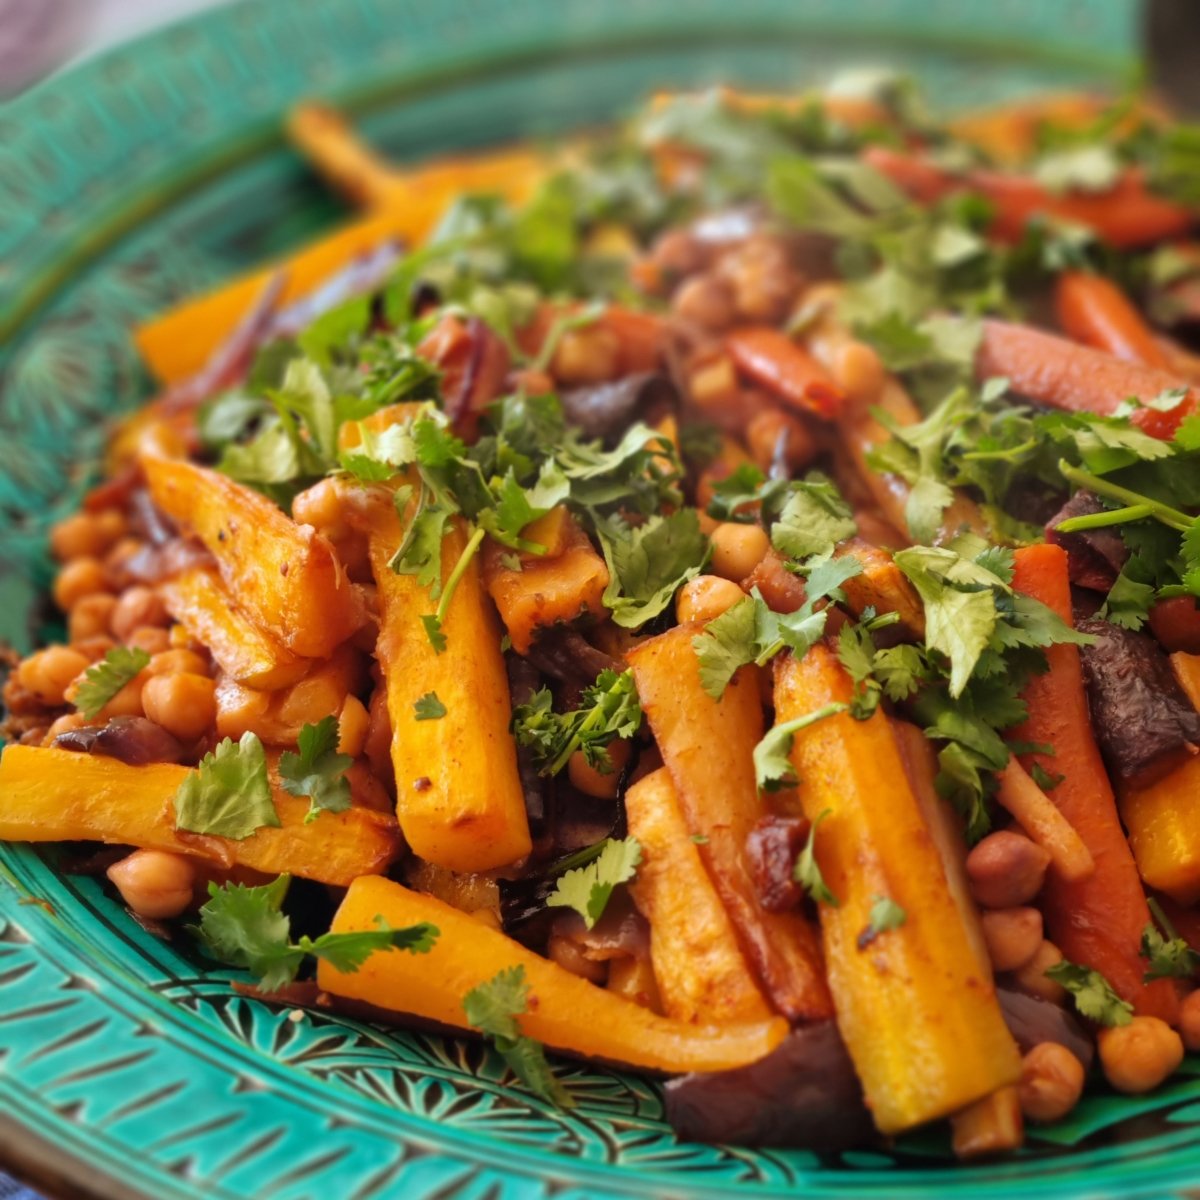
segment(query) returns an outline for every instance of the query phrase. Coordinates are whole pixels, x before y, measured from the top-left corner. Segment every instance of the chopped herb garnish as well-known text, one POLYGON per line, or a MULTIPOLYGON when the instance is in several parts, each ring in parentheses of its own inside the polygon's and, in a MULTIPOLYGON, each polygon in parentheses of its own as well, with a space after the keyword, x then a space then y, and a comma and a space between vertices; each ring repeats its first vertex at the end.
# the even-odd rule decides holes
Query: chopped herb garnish
POLYGON ((1091 968, 1064 960, 1046 969, 1045 975, 1062 986, 1072 995, 1076 1009, 1081 1016, 1108 1027, 1127 1025, 1132 1020, 1133 1006, 1119 996, 1101 973, 1091 968))
POLYGON ((337 719, 331 715, 314 724, 305 724, 298 737, 298 753, 286 751, 280 755, 278 771, 282 787, 292 795, 310 797, 311 805, 306 821, 314 820, 321 811, 342 812, 351 806, 351 788, 344 772, 354 763, 352 757, 337 752, 339 734, 337 719))
POLYGON ((418 721, 439 720, 448 713, 445 705, 441 702, 436 693, 431 691, 422 695, 414 704, 414 719, 418 721))
POLYGON ((107 704, 149 664, 150 656, 144 649, 121 646, 117 646, 107 651, 103 659, 88 668, 76 692, 74 702, 78 711, 88 720, 94 720, 107 704))
POLYGON ((583 918, 586 928, 591 929, 603 914, 614 887, 633 878, 642 856, 641 845, 633 837, 624 839, 606 839, 598 856, 586 865, 567 871, 558 878, 555 890, 546 901, 549 907, 572 907, 583 918))
POLYGON ((188 774, 175 795, 174 802, 176 827, 190 832, 242 840, 264 826, 279 827, 280 821, 272 798, 263 745, 257 735, 247 731, 236 744, 227 737, 201 759, 198 769, 188 774))

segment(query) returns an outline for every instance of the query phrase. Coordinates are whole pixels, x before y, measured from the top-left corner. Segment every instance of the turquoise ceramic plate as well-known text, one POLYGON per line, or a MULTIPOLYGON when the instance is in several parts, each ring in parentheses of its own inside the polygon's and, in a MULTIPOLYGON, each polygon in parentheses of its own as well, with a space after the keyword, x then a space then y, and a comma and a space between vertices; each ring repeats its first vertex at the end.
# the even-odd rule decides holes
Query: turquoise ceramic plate
MULTIPOLYGON (((372 136, 400 158, 577 126, 620 112, 651 87, 731 80, 771 88, 821 76, 835 63, 890 63, 919 72, 942 103, 964 105, 1035 87, 1119 82, 1133 38, 1133 0, 804 0, 650 0, 608 5, 588 0, 262 0, 218 11, 87 65, 0 110, 0 636, 23 646, 41 626, 45 525, 74 504, 102 442, 105 419, 143 397, 147 386, 126 335, 130 323, 336 222, 339 208, 279 141, 279 115, 297 96, 319 93, 354 107, 372 136)), ((1068 1124, 1032 1136, 1023 1155, 993 1166, 954 1167, 941 1134, 905 1139, 890 1152, 833 1156, 679 1144, 665 1125, 655 1084, 624 1073, 563 1066, 579 1107, 565 1115, 514 1089, 501 1061, 479 1047, 307 1014, 298 1019, 236 995, 183 950, 149 938, 93 880, 58 876, 47 858, 12 847, 0 849, 0 1156, 65 1189, 111 1197, 195 1198, 546 1197, 902 1195, 1184 1197, 1200 1180, 1200 1065, 1149 1099, 1088 1098, 1068 1124)))

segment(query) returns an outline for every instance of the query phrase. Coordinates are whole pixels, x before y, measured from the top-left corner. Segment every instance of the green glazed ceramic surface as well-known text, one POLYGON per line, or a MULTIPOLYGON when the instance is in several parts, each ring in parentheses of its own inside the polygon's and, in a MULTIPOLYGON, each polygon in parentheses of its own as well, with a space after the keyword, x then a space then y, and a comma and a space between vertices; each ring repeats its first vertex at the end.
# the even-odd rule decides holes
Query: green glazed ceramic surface
MULTIPOLYGON (((105 421, 144 398, 149 387, 127 337, 130 323, 331 226, 343 213, 279 138, 280 115, 296 97, 318 93, 353 108, 374 141, 400 158, 579 127, 627 110, 650 88, 730 80, 767 89, 824 77, 834 65, 889 63, 922 75, 938 102, 959 107, 1042 86, 1120 85, 1136 35, 1134 0, 738 0, 595 2, 591 0, 252 0, 169 30, 56 79, 0 111, 0 637, 21 646, 45 631, 46 524, 74 506, 103 444, 105 421)), ((479 1045, 380 1029, 330 1016, 288 1014, 238 995, 183 945, 167 945, 145 933, 95 880, 56 874, 52 855, 0 846, 0 1156, 99 1196, 171 1198, 551 1198, 890 1195, 1186 1197, 1200 1185, 1200 1063, 1148 1099, 1092 1094, 1065 1125, 1034 1133, 1019 1157, 987 1166, 955 1167, 942 1133, 905 1138, 889 1152, 832 1156, 681 1144, 666 1127, 656 1084, 626 1073, 561 1064, 579 1107, 564 1114, 513 1086, 502 1061, 479 1045)))

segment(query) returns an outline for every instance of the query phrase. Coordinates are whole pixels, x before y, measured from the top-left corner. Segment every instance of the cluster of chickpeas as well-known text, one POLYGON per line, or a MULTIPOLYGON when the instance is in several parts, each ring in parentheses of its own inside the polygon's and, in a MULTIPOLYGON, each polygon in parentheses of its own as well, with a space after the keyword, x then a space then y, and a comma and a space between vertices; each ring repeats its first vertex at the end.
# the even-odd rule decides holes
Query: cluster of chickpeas
MULTIPOLYGON (((1021 991, 1055 1004, 1066 1004, 1069 998, 1064 988, 1045 973, 1065 958, 1057 946, 1045 938, 1042 913, 1031 905, 1041 890, 1050 861, 1049 852, 1023 834, 1011 829, 994 832, 977 843, 966 859, 967 876, 972 895, 982 909, 982 927, 987 949, 996 973, 1007 974, 1021 991)), ((1156 1088, 1180 1065, 1186 1049, 1200 1049, 1200 992, 1193 992, 1183 1003, 1180 1032, 1155 1016, 1134 1016, 1127 1025, 1100 1029, 1096 1040, 1101 1066, 1112 1087, 1136 1095, 1156 1088)), ((1076 1106, 1085 1084, 1085 1067, 1066 1046, 1050 1041, 1035 1046, 1025 1055, 1019 1093, 1024 1116, 1039 1123, 1059 1120, 1076 1106)))
MULTIPOLYGON (((146 545, 131 533, 126 514, 116 507, 72 515, 56 525, 51 532, 51 549, 61 566, 52 589, 53 599, 67 618, 67 642, 36 651, 17 665, 4 692, 8 706, 21 726, 21 741, 51 746, 59 735, 91 725, 105 725, 112 717, 144 718, 164 729, 199 758, 216 717, 215 685, 210 658, 179 626, 173 625, 158 591, 131 579, 125 564, 146 545), (117 645, 140 649, 151 657, 146 668, 116 693, 93 720, 68 710, 87 671, 117 645)), ((131 909, 144 917, 160 919, 181 915, 191 904, 205 881, 192 858, 162 851, 139 848, 108 869, 108 874, 131 909)))

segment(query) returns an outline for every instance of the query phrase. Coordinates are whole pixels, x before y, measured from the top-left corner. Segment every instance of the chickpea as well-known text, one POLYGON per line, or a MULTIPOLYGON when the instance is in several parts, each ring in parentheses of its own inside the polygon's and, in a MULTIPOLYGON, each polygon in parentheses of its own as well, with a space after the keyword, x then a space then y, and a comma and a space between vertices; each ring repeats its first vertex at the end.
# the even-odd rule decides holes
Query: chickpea
POLYGON ((726 355, 719 355, 692 369, 688 378, 688 390, 692 401, 701 408, 712 409, 733 403, 739 395, 738 377, 731 358, 726 355))
POLYGON ((86 596, 107 590, 104 568, 98 559, 88 556, 73 559, 62 568, 53 585, 53 598, 60 609, 67 612, 80 600, 86 596))
POLYGON ((651 261, 661 272, 670 277, 680 278, 704 269, 708 258, 707 248, 686 230, 674 229, 661 234, 651 249, 651 261))
POLYGON ((81 654, 91 663, 97 662, 116 646, 116 641, 106 634, 97 634, 73 642, 71 648, 81 654))
POLYGON ((292 516, 297 523, 311 525, 334 539, 346 536, 349 532, 342 506, 340 489, 334 479, 326 478, 297 494, 292 503, 292 516))
POLYGON ((733 294, 728 284, 723 280, 711 274, 699 274, 685 280, 674 293, 671 303, 675 313, 682 318, 715 332, 724 329, 732 323, 735 317, 733 294))
POLYGON ((1158 1017, 1134 1016, 1127 1025, 1104 1028, 1098 1033, 1098 1051, 1105 1075, 1112 1087, 1129 1094, 1140 1094, 1154 1089, 1177 1069, 1184 1057, 1184 1043, 1179 1034, 1158 1017))
POLYGON ((718 265, 718 273, 732 286, 737 314, 744 319, 774 324, 782 320, 792 306, 802 285, 802 281, 792 267, 787 246, 776 238, 766 235, 754 235, 738 246, 723 253, 718 265))
POLYGON ((90 664, 88 659, 78 651, 65 646, 52 646, 30 656, 19 665, 15 672, 18 683, 45 706, 56 706, 62 704, 68 687, 90 664))
POLYGON ((50 544, 53 555, 63 563, 77 558, 99 556, 107 547, 107 541, 96 517, 88 513, 80 512, 66 518, 53 526, 50 533, 50 544))
POLYGON ((755 463, 763 470, 768 470, 774 461, 781 434, 786 431, 786 439, 783 445, 783 459, 791 470, 801 469, 816 457, 817 447, 813 436, 801 420, 768 404, 758 410, 751 419, 746 429, 747 443, 755 463))
POLYGON ((142 695, 146 679, 144 671, 119 690, 108 702, 101 711, 100 716, 105 719, 120 716, 142 716, 144 712, 142 695))
POLYGON ((168 650, 171 645, 169 633, 164 628, 145 625, 137 627, 124 640, 125 644, 132 648, 138 648, 153 656, 168 650))
POLYGON ((838 349, 832 365, 835 380, 851 399, 862 404, 868 404, 876 401, 886 381, 886 372, 876 351, 865 343, 851 339, 838 349))
POLYGON ((619 368, 621 347, 619 338, 611 330, 593 325, 565 332, 559 341, 553 356, 552 373, 559 382, 569 385, 580 385, 604 382, 614 378, 619 368))
POLYGON ((109 868, 107 874, 132 912, 151 919, 166 919, 181 915, 192 902, 195 879, 195 869, 190 861, 182 855, 151 849, 139 849, 109 868))
POLYGON ((582 750, 571 754, 568 764, 568 775, 571 783, 583 793, 592 797, 608 799, 615 798, 618 792, 621 773, 630 756, 630 743, 624 740, 615 740, 607 747, 612 766, 608 772, 604 772, 588 763, 582 750))
POLYGON ((77 712, 72 712, 59 717, 50 725, 45 734, 43 744, 47 746, 52 745, 54 741, 60 734, 72 731, 88 724, 87 719, 81 714, 77 712))
POLYGON ((1037 909, 1029 907, 985 911, 982 915, 982 928, 990 959, 996 971, 1017 970, 1029 962, 1037 952, 1043 942, 1043 917, 1037 909))
POLYGON ((695 621, 709 621, 720 615, 747 595, 735 582, 716 575, 701 575, 685 584, 678 594, 676 601, 676 613, 680 623, 695 621))
POLYGON ((205 659, 196 652, 185 649, 165 649, 153 654, 146 670, 149 675, 156 676, 183 672, 206 676, 211 672, 205 659))
POLYGON ((102 549, 106 551, 128 532, 128 523, 124 513, 117 508, 106 508, 92 515, 98 530, 102 549))
POLYGON ((702 533, 709 537, 718 528, 721 523, 707 514, 703 509, 698 509, 697 514, 699 525, 702 533))
POLYGON ((136 628, 147 626, 165 628, 170 620, 163 600, 154 590, 145 586, 139 585, 127 589, 120 597, 112 616, 112 631, 117 638, 123 640, 130 636, 136 628))
POLYGON ((71 608, 68 617, 68 633, 71 642, 76 642, 108 632, 113 611, 117 603, 116 598, 107 592, 97 592, 83 597, 76 601, 71 608))
POLYGON ((720 524, 711 536, 712 549, 711 570, 715 574, 734 581, 740 581, 750 574, 770 549, 770 540, 765 530, 759 524, 752 525, 730 522, 720 524))
POLYGON ((1063 961, 1063 954, 1051 941, 1043 940, 1033 957, 1013 974, 1014 981, 1021 990, 1040 999, 1059 1004, 1065 1003, 1067 996, 1065 989, 1060 984, 1046 976, 1045 971, 1063 961))
POLYGON ((1018 1090, 1022 1113, 1027 1119, 1045 1123, 1060 1120, 1075 1107, 1081 1096, 1085 1080, 1084 1067, 1077 1057, 1060 1043, 1044 1042, 1035 1046, 1024 1056, 1018 1090))
POLYGON ((981 840, 971 851, 966 860, 966 868, 972 893, 978 903, 990 908, 1007 908, 1025 904, 1035 896, 1041 888, 1050 859, 1047 851, 1022 834, 1006 830, 991 834, 981 840))
POLYGON ((198 738, 213 726, 217 713, 214 681, 205 675, 182 671, 151 676, 146 682, 142 692, 142 701, 147 717, 183 741, 187 743, 198 738))
POLYGON ((509 380, 511 390, 523 393, 528 396, 537 396, 549 393, 554 391, 554 381, 547 372, 530 368, 514 370, 510 375, 509 380))
POLYGON ((586 958, 574 940, 558 934, 552 934, 548 940, 547 951, 549 958, 568 971, 597 984, 603 984, 607 975, 607 964, 586 958))
POLYGON ((348 695, 340 713, 339 720, 338 752, 357 759, 363 752, 370 720, 368 710, 358 698, 352 695, 348 695))
POLYGON ((1200 1052, 1200 990, 1191 992, 1183 1001, 1180 1010, 1180 1032, 1188 1052, 1200 1052))

